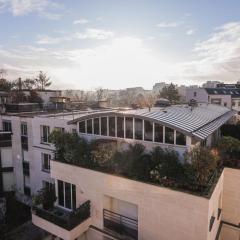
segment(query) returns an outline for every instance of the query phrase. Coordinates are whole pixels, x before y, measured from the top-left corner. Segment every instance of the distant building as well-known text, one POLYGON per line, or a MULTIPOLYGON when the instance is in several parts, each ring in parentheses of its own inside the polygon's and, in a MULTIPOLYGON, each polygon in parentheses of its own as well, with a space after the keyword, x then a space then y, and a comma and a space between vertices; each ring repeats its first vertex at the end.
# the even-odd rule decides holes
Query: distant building
POLYGON ((225 86, 224 88, 220 87, 214 88, 188 88, 186 92, 186 101, 188 102, 192 99, 196 100, 199 103, 209 103, 224 106, 237 111, 240 112, 240 88, 238 89, 237 87, 233 88, 229 88, 225 86))
POLYGON ((205 88, 216 88, 218 84, 222 84, 221 83, 220 81, 207 81, 207 82, 202 84, 202 87, 205 88))

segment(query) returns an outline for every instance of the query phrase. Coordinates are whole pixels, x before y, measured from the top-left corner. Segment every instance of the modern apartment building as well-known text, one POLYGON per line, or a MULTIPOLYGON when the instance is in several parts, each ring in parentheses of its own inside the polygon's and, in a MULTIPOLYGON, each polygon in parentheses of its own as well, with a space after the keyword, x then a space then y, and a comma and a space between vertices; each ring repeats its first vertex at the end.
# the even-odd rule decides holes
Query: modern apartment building
POLYGON ((186 101, 188 102, 192 100, 193 99, 197 101, 199 103, 209 103, 224 106, 234 110, 238 112, 240 112, 240 88, 231 86, 232 88, 229 88, 230 86, 222 85, 224 84, 219 85, 215 88, 187 88, 186 95, 186 101))
POLYGON ((202 144, 210 146, 220 137, 219 128, 231 118, 233 114, 228 108, 207 104, 200 104, 194 107, 184 105, 150 109, 130 110, 111 109, 71 112, 46 114, 38 112, 32 113, 15 113, 1 115, 2 132, 0 136, 1 158, 1 173, 2 191, 14 190, 21 201, 31 204, 30 197, 34 195, 43 187, 55 187, 57 198, 55 210, 51 213, 39 208, 33 208, 32 220, 34 224, 58 238, 66 240, 83 239, 195 239, 203 240, 218 239, 226 240, 231 235, 229 228, 236 228, 240 220, 240 200, 239 196, 240 170, 230 169, 225 168, 208 197, 198 196, 193 194, 141 182, 52 160, 54 156, 54 146, 49 143, 49 134, 55 129, 67 132, 75 132, 87 140, 98 139, 108 139, 116 141, 119 149, 126 149, 130 143, 142 143, 149 151, 155 146, 176 150, 181 156, 195 146, 202 144), (6 134, 7 138, 2 136, 6 134))

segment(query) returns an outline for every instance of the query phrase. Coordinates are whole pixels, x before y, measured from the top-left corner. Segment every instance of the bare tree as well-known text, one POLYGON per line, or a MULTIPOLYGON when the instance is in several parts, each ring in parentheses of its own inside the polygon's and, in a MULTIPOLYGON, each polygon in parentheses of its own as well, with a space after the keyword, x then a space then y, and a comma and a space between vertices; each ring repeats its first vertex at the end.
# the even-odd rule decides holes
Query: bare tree
POLYGON ((5 79, 6 73, 7 75, 7 70, 2 68, 0 70, 0 79, 5 79))
POLYGON ((31 79, 27 78, 28 79, 25 79, 22 83, 24 89, 32 90, 33 89, 36 87, 36 80, 35 79, 31 79))
POLYGON ((97 101, 103 100, 103 99, 107 98, 108 92, 109 91, 100 87, 96 89, 96 95, 97 101))
POLYGON ((40 70, 38 77, 37 75, 36 82, 37 88, 41 90, 46 90, 44 89, 48 87, 53 83, 50 81, 50 77, 47 77, 46 73, 44 73, 41 71, 40 70))

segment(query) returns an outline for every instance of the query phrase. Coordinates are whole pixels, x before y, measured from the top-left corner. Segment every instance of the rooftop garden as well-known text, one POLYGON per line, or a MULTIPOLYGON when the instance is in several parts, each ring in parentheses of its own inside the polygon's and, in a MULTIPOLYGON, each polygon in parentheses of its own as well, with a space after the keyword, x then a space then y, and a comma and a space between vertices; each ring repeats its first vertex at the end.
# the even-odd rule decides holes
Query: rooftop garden
POLYGON ((231 137, 224 137, 213 150, 205 147, 196 147, 190 152, 185 154, 184 160, 181 159, 176 151, 168 149, 163 149, 158 146, 148 152, 142 144, 129 145, 120 148, 116 140, 108 140, 102 139, 89 142, 75 134, 57 131, 53 131, 50 137, 50 141, 55 145, 56 151, 55 159, 60 162, 67 163, 94 170, 129 178, 130 179, 188 192, 206 197, 210 196, 214 185, 217 181, 224 166, 235 167, 240 167, 239 161, 240 157, 240 141, 231 137))

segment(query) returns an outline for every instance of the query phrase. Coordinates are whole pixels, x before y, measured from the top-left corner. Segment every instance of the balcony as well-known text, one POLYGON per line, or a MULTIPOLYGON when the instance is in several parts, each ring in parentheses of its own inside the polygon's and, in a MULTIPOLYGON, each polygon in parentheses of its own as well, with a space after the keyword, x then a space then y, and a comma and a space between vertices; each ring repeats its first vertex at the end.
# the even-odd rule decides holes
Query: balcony
POLYGON ((0 132, 0 147, 11 147, 12 145, 12 141, 11 137, 12 133, 8 132, 0 132))
POLYGON ((104 228, 107 230, 109 230, 121 235, 128 237, 129 237, 132 239, 138 239, 138 222, 136 219, 130 218, 114 212, 104 209, 103 210, 104 228))
POLYGON ((89 227, 91 223, 90 212, 90 201, 87 201, 80 206, 80 207, 73 211, 66 210, 62 208, 55 206, 52 210, 47 210, 40 206, 33 206, 32 211, 32 222, 37 226, 47 231, 52 234, 61 238, 65 240, 74 240, 85 232, 89 227))

